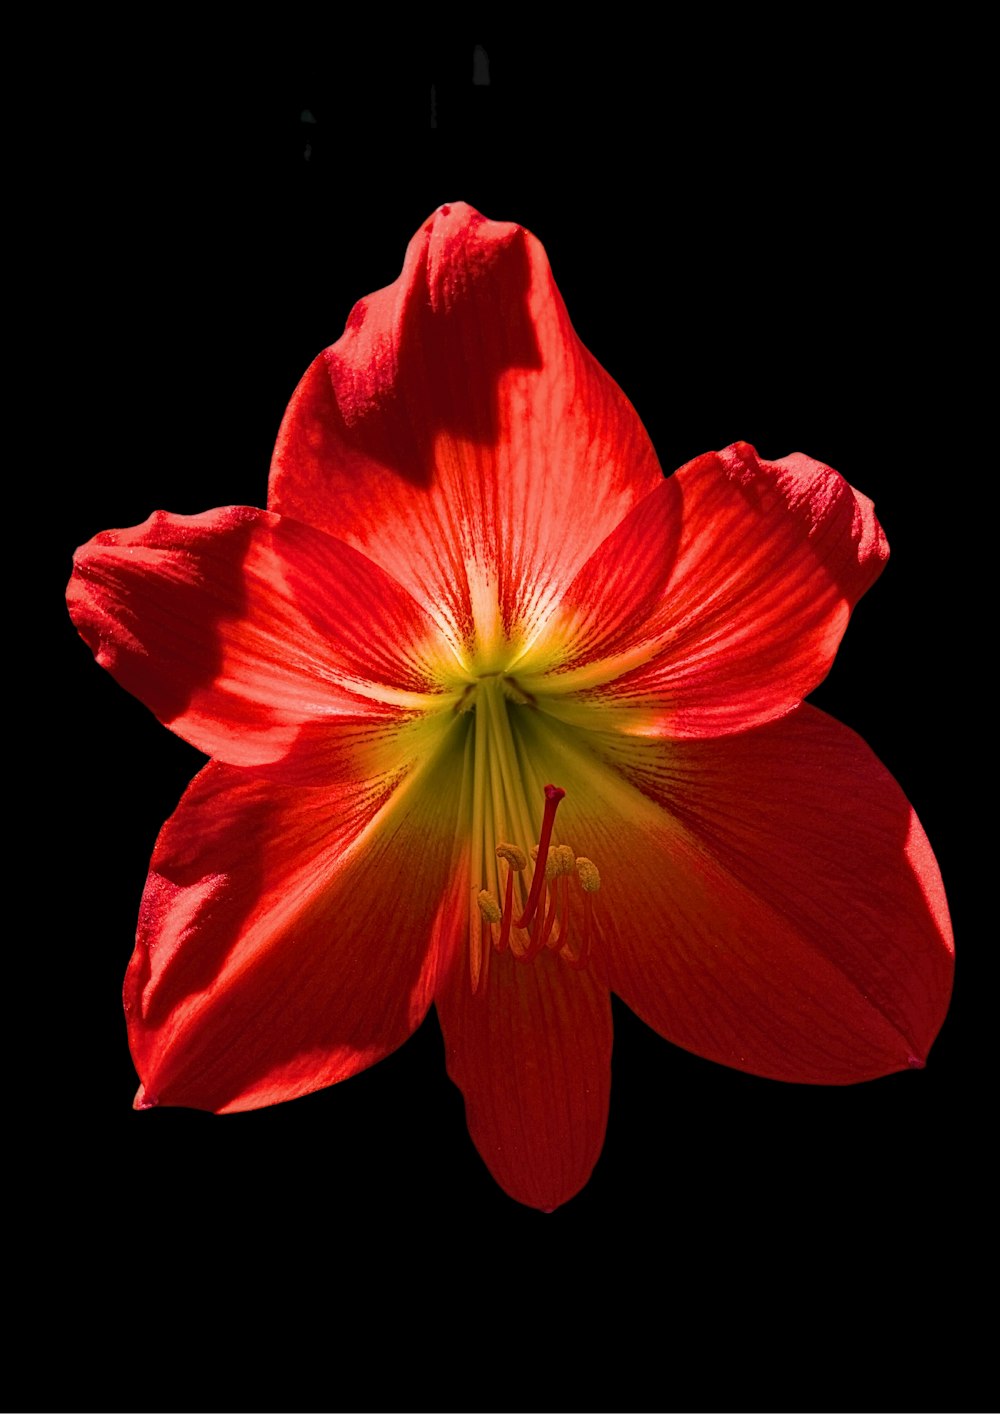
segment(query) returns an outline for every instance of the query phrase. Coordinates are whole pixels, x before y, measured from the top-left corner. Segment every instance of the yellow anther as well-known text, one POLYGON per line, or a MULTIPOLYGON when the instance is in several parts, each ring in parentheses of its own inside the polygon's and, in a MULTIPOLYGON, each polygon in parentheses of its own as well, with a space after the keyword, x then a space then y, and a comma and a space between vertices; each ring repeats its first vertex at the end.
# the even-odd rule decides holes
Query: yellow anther
POLYGON ((486 890, 481 890, 477 897, 478 906, 485 921, 491 924, 499 924, 502 919, 502 911, 496 898, 486 890))
POLYGON ((565 844, 556 847, 552 853, 556 855, 557 875, 568 875, 573 873, 575 860, 574 853, 571 847, 565 844))
POLYGON ((515 872, 522 872, 527 866, 527 855, 518 845, 502 842, 496 846, 495 852, 496 857, 505 860, 515 872))
MULTIPOLYGON (((544 874, 545 880, 552 880, 560 874, 560 864, 557 847, 550 846, 547 853, 544 874)), ((533 861, 537 863, 538 852, 538 845, 532 845, 529 852, 533 861)))
POLYGON ((578 857, 575 861, 576 869, 580 883, 586 893, 596 893, 600 887, 600 876, 596 865, 589 859, 585 857, 578 857))

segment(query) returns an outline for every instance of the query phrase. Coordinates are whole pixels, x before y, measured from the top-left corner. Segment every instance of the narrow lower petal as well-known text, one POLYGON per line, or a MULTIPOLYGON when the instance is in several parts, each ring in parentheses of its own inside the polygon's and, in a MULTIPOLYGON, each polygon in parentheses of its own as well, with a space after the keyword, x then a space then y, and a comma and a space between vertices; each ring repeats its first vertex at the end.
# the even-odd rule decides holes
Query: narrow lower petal
POLYGON ((662 478, 656 457, 638 418, 622 392, 586 351, 573 331, 540 244, 520 227, 487 221, 466 205, 442 206, 412 239, 400 279, 355 306, 342 338, 315 361, 296 391, 281 427, 272 467, 268 506, 317 526, 365 551, 434 614, 462 658, 487 671, 500 640, 526 646, 576 572, 629 510, 662 478))
POLYGON ((463 958, 438 991, 436 1003, 445 1040, 449 1075, 463 1092, 470 1135, 497 1182, 517 1201, 549 1211, 573 1197, 586 1184, 603 1146, 609 1101, 612 1028, 609 992, 590 973, 574 971, 548 952, 523 965, 508 951, 491 957, 486 988, 473 995, 463 958))
POLYGON ((77 552, 68 598, 75 623, 101 663, 167 725, 208 754, 234 765, 262 768, 283 763, 301 737, 303 743, 295 773, 301 779, 307 758, 327 778, 320 758, 337 748, 336 730, 341 721, 385 734, 413 720, 435 700, 425 653, 432 652, 433 626, 409 595, 357 551, 296 522, 250 508, 227 508, 191 517, 159 513, 132 530, 103 532, 77 552))
MULTIPOLYGON (((854 604, 879 574, 889 551, 871 504, 832 469, 798 454, 769 464, 743 443, 693 460, 649 494, 605 541, 569 588, 544 638, 562 645, 563 660, 551 681, 561 693, 550 709, 567 721, 598 726, 598 714, 624 731, 678 737, 712 736, 746 729, 790 711, 827 675, 854 604)), ((518 677, 527 690, 540 691, 527 664, 518 677)))
POLYGON ((915 814, 897 784, 856 734, 819 712, 806 708, 755 731, 711 741, 655 742, 552 730, 539 713, 526 715, 525 738, 548 763, 558 758, 566 794, 558 823, 575 850, 598 863, 602 884, 594 906, 600 934, 594 957, 612 989, 664 1037, 700 1055, 733 1067, 782 1080, 836 1084, 862 1080, 923 1063, 948 1007, 953 961, 950 925, 938 868, 915 814))
POLYGON ((452 870, 461 757, 445 752, 384 795, 365 784, 327 789, 292 789, 211 764, 196 778, 157 842, 141 911, 136 950, 126 978, 125 997, 133 1055, 144 1084, 139 1104, 165 1103, 221 1111, 267 1106, 334 1083, 363 1069, 401 1044, 424 1017, 453 940, 453 920, 441 911, 452 870))

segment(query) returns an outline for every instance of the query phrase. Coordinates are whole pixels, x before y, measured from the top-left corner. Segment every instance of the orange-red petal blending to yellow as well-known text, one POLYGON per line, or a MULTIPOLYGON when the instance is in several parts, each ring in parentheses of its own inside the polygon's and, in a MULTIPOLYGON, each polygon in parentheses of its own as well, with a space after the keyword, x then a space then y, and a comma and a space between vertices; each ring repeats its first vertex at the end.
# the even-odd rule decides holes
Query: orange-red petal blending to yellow
MULTIPOLYGON (((609 708, 621 730, 678 738, 714 736, 759 724, 789 711, 826 677, 853 606, 882 570, 889 550, 870 501, 827 467, 798 454, 774 463, 763 462, 746 443, 702 456, 657 485, 612 532, 567 589, 549 631, 558 635, 563 657, 556 671, 567 698, 559 710, 564 719, 587 722, 598 708, 606 725, 609 708)), ((519 669, 519 680, 528 690, 534 688, 530 658, 519 669)))
POLYGON ((438 917, 450 878, 459 786, 445 765, 429 768, 423 789, 409 799, 404 788, 392 798, 374 796, 363 783, 321 788, 288 787, 212 762, 195 778, 157 842, 141 908, 136 950, 126 977, 125 996, 131 1046, 145 1088, 140 1102, 185 1105, 221 1112, 270 1105, 345 1079, 398 1047, 425 1017, 447 957, 436 940, 442 925, 438 917))
POLYGON ((766 463, 746 443, 700 457, 666 480, 629 402, 577 341, 537 241, 458 205, 441 208, 412 240, 399 281, 356 305, 343 337, 312 364, 289 405, 274 454, 268 511, 234 507, 189 518, 160 513, 135 530, 104 532, 79 551, 69 597, 73 617, 101 663, 173 729, 213 756, 157 840, 126 988, 130 1041, 142 1084, 138 1104, 178 1104, 223 1111, 276 1103, 346 1078, 401 1044, 436 1002, 452 1077, 464 1092, 470 1133, 498 1182, 517 1200, 551 1210, 584 1185, 601 1150, 607 1114, 611 1043, 609 988, 666 1038, 723 1064, 786 1080, 842 1084, 922 1064, 947 1008, 953 959, 947 912, 934 856, 901 790, 857 736, 801 702, 827 673, 853 606, 881 571, 888 551, 870 502, 831 469, 800 455, 766 463))
POLYGON ((487 670, 498 660, 495 641, 505 635, 514 647, 531 642, 574 575, 635 504, 662 481, 662 472, 641 422, 619 389, 576 338, 541 245, 521 227, 487 221, 465 205, 442 207, 412 239, 399 280, 355 305, 342 338, 313 362, 291 400, 274 451, 268 501, 270 509, 308 522, 360 549, 410 591, 437 621, 461 658, 487 670))

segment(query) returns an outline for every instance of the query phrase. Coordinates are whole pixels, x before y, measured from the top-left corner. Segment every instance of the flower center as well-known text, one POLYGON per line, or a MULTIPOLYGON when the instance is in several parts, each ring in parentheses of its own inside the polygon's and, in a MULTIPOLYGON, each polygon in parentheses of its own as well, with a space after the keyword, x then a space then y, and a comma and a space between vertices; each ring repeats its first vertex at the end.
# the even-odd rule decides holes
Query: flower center
POLYGON ((474 994, 485 987, 491 951, 502 952, 508 948, 520 963, 530 963, 545 947, 555 951, 573 968, 586 967, 594 935, 593 897, 601 883, 595 863, 553 838, 557 811, 566 791, 538 779, 535 766, 512 724, 510 713, 531 708, 532 700, 509 674, 490 673, 468 686, 459 710, 474 710, 475 717, 467 748, 466 781, 471 773, 469 940, 470 980, 474 994), (542 820, 536 835, 530 800, 543 801, 542 820))

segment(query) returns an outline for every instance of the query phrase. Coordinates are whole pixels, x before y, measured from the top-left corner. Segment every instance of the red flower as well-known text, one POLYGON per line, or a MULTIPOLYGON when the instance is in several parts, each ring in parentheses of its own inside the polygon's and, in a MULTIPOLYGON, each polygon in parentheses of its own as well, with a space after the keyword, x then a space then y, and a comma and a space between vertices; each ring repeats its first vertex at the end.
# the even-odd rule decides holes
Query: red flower
POLYGON ((435 1002, 474 1141, 500 1184, 521 1202, 552 1209, 584 1185, 604 1141, 611 1046, 610 988, 667 1039, 726 1065, 781 1079, 841 1085, 922 1063, 946 1012, 953 959, 939 871, 919 823, 897 785, 856 735, 801 701, 826 675, 853 605, 881 571, 888 549, 870 503, 832 470, 798 454, 767 464, 746 443, 697 458, 665 481, 633 408, 575 337, 539 244, 522 229, 442 206, 412 240, 400 279, 356 306, 340 341, 314 361, 292 399, 275 450, 267 511, 231 507, 188 518, 159 512, 136 530, 104 532, 79 551, 69 596, 74 619, 100 661, 170 727, 214 758, 194 781, 157 841, 124 996, 143 1107, 157 1103, 230 1111, 272 1104, 345 1079, 401 1045, 435 1002))

